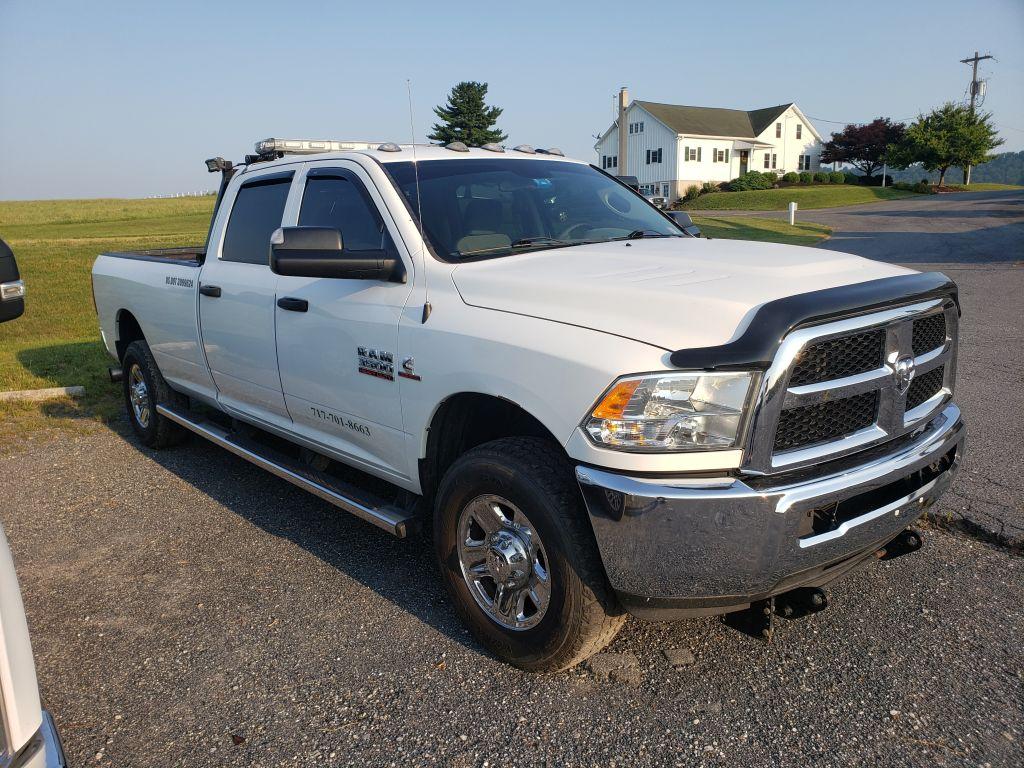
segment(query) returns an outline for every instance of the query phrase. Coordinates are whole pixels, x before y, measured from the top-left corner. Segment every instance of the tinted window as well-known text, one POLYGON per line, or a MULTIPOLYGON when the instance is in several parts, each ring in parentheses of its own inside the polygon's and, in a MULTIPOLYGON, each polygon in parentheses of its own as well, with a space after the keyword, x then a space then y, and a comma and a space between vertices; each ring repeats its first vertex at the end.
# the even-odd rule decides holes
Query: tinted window
POLYGON ((481 159, 420 161, 417 185, 415 169, 410 162, 388 163, 387 168, 416 216, 421 208, 424 231, 439 256, 450 259, 495 257, 531 250, 638 237, 683 236, 681 230, 637 194, 591 166, 568 162, 530 159, 481 159))
POLYGON ((287 178, 277 177, 272 180, 251 182, 243 186, 238 192, 227 227, 221 258, 226 261, 269 265, 270 236, 282 223, 283 213, 291 181, 291 173, 287 178))
POLYGON ((332 227, 341 231, 345 249, 350 250, 374 250, 383 248, 383 224, 374 206, 357 183, 344 178, 334 177, 308 177, 299 215, 299 225, 332 227))

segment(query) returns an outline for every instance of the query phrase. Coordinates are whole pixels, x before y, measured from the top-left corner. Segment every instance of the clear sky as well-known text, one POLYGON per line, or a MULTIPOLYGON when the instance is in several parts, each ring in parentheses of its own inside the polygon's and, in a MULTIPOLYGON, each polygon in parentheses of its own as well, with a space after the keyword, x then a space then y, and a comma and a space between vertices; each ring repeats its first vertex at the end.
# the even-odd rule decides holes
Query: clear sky
POLYGON ((966 93, 970 68, 958 62, 978 50, 996 55, 980 69, 989 82, 985 110, 992 110, 1008 150, 1024 150, 1024 0, 839 2, 583 2, 433 3, 278 0, 220 1, 0 0, 0 200, 168 194, 215 187, 202 161, 218 154, 238 161, 257 140, 268 136, 410 141, 406 78, 412 79, 417 140, 423 141, 434 117, 431 110, 460 79, 489 82, 489 101, 505 109, 499 123, 514 143, 561 147, 567 154, 593 160, 593 138, 612 122, 613 98, 619 86, 629 86, 632 98, 683 104, 750 109, 795 101, 823 134, 841 127, 828 121, 866 121, 881 115, 903 120, 966 93))

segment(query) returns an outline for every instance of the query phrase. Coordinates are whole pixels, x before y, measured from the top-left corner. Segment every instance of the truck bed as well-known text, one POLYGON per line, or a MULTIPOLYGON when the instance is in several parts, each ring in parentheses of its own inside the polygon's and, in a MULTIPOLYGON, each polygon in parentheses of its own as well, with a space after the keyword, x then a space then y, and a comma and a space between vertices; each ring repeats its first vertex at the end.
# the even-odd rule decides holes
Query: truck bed
POLYGON ((197 266, 203 263, 206 252, 206 245, 171 248, 118 252, 107 252, 102 255, 118 258, 171 263, 197 266))

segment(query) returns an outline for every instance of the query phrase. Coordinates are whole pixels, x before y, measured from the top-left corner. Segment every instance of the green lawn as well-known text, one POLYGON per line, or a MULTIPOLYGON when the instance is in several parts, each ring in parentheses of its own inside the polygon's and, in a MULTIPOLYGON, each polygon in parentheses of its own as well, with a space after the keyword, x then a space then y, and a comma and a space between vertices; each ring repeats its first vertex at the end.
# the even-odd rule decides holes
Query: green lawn
POLYGON ((39 405, 0 403, 0 447, 23 429, 48 423, 60 426, 83 423, 79 417, 90 415, 106 418, 120 411, 120 390, 109 382, 105 371, 111 362, 101 344, 91 294, 90 270, 99 252, 195 244, 205 241, 213 197, 154 200, 107 200, 0 202, 0 236, 12 246, 27 287, 26 314, 17 320, 0 325, 0 391, 76 385, 85 385, 86 397, 79 401, 60 401, 39 405))
MULTIPOLYGON (((101 344, 91 294, 90 270, 96 255, 104 251, 187 245, 204 242, 214 199, 197 199, 0 202, 0 235, 14 250, 27 287, 26 312, 20 319, 0 325, 0 391, 84 385, 87 395, 79 401, 58 401, 42 405, 0 404, 0 448, 29 427, 88 425, 94 415, 104 420, 121 411, 119 388, 109 383, 106 371, 111 362, 101 344)), ((782 221, 751 218, 697 217, 697 222, 710 237, 761 240, 810 245, 827 235, 827 228, 803 222, 792 228, 782 221)))
POLYGON ((683 206, 688 210, 786 210, 790 201, 796 201, 800 209, 826 208, 918 196, 914 193, 887 188, 852 185, 822 185, 739 192, 720 192, 703 195, 683 206))
POLYGON ((693 220, 701 229, 704 235, 711 238, 750 240, 810 246, 815 244, 829 235, 831 229, 822 225, 805 222, 790 226, 786 220, 749 217, 720 217, 694 216, 693 220))
POLYGON ((1021 185, 1014 185, 995 183, 972 183, 966 186, 961 184, 947 184, 946 187, 955 189, 956 191, 971 192, 997 191, 1019 190, 1024 189, 1021 185))

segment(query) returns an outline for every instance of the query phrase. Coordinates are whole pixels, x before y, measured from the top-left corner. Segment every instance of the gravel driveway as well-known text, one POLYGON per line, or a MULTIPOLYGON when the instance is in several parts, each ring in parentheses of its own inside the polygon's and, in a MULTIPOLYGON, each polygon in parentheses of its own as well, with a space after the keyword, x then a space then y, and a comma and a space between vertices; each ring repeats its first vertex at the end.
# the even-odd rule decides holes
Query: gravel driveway
POLYGON ((201 441, 159 454, 140 448, 124 427, 0 448, 1 475, 19 500, 1 512, 24 591, 45 703, 54 713, 72 765, 193 766, 450 765, 454 766, 613 765, 1019 765, 1024 735, 1024 560, 1021 556, 1024 484, 1024 350, 1020 314, 1024 271, 993 254, 998 265, 942 264, 962 286, 965 315, 958 395, 970 426, 966 470, 936 511, 948 527, 929 530, 921 553, 865 568, 833 588, 828 611, 796 622, 783 622, 771 646, 746 638, 711 618, 664 625, 631 621, 605 655, 567 674, 527 675, 489 659, 462 629, 441 588, 423 540, 398 541, 201 441))

